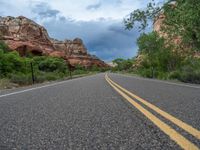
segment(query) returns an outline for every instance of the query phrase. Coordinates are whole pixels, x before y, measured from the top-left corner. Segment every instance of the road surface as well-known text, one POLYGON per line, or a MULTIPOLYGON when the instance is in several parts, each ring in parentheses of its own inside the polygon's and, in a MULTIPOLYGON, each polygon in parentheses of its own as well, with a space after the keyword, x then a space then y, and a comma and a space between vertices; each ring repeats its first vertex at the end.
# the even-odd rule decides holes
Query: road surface
POLYGON ((50 150, 77 149, 102 149, 125 150, 130 149, 147 150, 151 149, 155 150, 182 149, 200 149, 200 86, 194 85, 171 83, 162 81, 146 79, 115 74, 110 73, 106 74, 101 74, 60 82, 51 84, 8 91, 1 91, 0 96, 0 150, 15 149, 25 150, 32 149, 46 149, 50 150))

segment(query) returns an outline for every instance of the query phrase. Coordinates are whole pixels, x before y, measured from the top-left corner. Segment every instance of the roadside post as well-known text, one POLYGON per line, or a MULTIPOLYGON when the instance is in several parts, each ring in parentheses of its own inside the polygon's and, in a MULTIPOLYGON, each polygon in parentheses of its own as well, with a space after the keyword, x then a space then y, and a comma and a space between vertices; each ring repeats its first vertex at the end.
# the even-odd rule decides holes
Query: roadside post
POLYGON ((69 72, 70 78, 71 80, 72 78, 72 66, 69 62, 68 65, 69 72))
POLYGON ((35 82, 35 78, 34 73, 33 64, 34 63, 30 62, 31 67, 32 79, 32 84, 36 83, 35 82))

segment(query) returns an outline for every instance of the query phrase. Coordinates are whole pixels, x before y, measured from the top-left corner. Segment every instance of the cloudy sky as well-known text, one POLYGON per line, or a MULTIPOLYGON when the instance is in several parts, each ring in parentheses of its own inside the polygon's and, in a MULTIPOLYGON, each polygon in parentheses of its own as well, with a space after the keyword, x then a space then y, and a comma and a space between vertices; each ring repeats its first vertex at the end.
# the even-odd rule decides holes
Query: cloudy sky
POLYGON ((22 15, 31 19, 42 25, 47 29, 50 36, 61 40, 66 39, 73 39, 77 37, 82 38, 89 52, 96 55, 100 58, 106 61, 110 61, 116 58, 131 58, 137 54, 137 47, 136 40, 139 35, 136 28, 131 31, 126 31, 123 22, 123 18, 125 17, 132 11, 139 8, 144 8, 149 1, 150 0, 0 0, 0 16, 18 16, 22 15))

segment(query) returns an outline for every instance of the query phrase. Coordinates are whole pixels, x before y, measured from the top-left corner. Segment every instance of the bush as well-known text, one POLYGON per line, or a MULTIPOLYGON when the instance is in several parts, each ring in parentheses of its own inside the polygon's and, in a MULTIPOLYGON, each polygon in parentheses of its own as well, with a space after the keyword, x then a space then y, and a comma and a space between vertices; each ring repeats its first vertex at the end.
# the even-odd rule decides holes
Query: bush
POLYGON ((97 65, 93 65, 90 70, 91 71, 98 71, 96 72, 100 71, 100 69, 97 65))
POLYGON ((164 72, 157 72, 156 77, 156 78, 161 79, 162 79, 166 80, 168 77, 168 73, 164 72))
POLYGON ((118 59, 113 60, 113 63, 117 65, 111 69, 113 70, 111 71, 119 71, 130 70, 131 67, 132 69, 133 63, 134 60, 128 59, 127 60, 120 58, 116 58, 118 59))
POLYGON ((31 75, 19 74, 11 74, 10 77, 10 81, 17 84, 22 85, 27 85, 32 84, 32 79, 31 75))
POLYGON ((168 76, 168 79, 179 79, 180 81, 181 75, 180 71, 172 71, 174 72, 170 72, 168 76))
MULTIPOLYGON (((7 78, 11 80, 9 81, 20 85, 25 85, 32 84, 32 76, 31 63, 32 61, 35 78, 35 83, 40 83, 46 81, 50 81, 64 78, 65 76, 69 76, 69 72, 66 61, 64 59, 48 56, 37 56, 29 55, 29 56, 25 58, 20 56, 17 51, 8 52, 10 51, 10 50, 6 44, 1 42, 0 43, 0 78, 7 78)), ((87 69, 81 65, 77 65, 75 68, 76 70, 72 72, 73 75, 89 73, 89 69, 87 69)), ((90 71, 100 71, 100 70, 97 66, 93 66, 90 71)))
POLYGON ((36 73, 35 78, 35 82, 37 83, 41 83, 47 81, 51 81, 61 79, 65 77, 67 75, 65 73, 57 72, 42 72, 40 71, 36 73))
POLYGON ((51 81, 59 79, 59 76, 55 76, 57 75, 51 73, 47 73, 45 76, 45 80, 47 81, 51 81))
POLYGON ((47 81, 46 76, 44 75, 38 75, 38 73, 35 77, 35 82, 38 83, 42 83, 46 81, 47 81))
POLYGON ((2 41, 0 41, 0 50, 4 51, 5 52, 9 52, 10 50, 8 46, 2 41))
POLYGON ((199 84, 200 82, 200 70, 195 70, 194 68, 187 66, 185 66, 182 71, 181 74, 181 75, 179 79, 180 81, 185 82, 191 83, 195 83, 199 84))
POLYGON ((0 76, 2 77, 6 77, 8 74, 13 73, 13 74, 15 73, 22 72, 20 73, 25 73, 26 71, 26 63, 30 60, 25 58, 20 57, 18 53, 15 51, 7 53, 1 50, 0 51, 0 76))
POLYGON ((87 69, 79 64, 75 66, 75 70, 85 70, 87 69))
POLYGON ((38 69, 41 71, 48 72, 61 72, 65 73, 67 69, 67 65, 65 61, 66 60, 64 60, 60 58, 51 57, 45 56, 39 56, 41 57, 37 57, 33 58, 33 59, 35 63, 36 64, 38 65, 38 69))
POLYGON ((74 70, 72 73, 72 75, 74 75, 85 74, 89 72, 85 70, 74 70))
POLYGON ((152 78, 152 71, 149 69, 140 69, 138 72, 141 76, 149 78, 152 78))

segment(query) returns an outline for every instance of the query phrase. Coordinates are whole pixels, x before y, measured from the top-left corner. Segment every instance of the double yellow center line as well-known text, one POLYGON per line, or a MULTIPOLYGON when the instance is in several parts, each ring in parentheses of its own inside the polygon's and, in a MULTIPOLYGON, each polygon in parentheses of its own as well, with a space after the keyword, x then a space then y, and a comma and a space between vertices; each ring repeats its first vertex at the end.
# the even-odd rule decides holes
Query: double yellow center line
POLYGON ((199 148, 191 142, 176 131, 171 127, 154 115, 149 111, 143 107, 138 103, 136 102, 138 101, 145 105, 149 108, 151 109, 162 116, 187 132, 192 135, 199 140, 200 140, 200 131, 199 131, 191 126, 178 119, 164 111, 150 103, 136 95, 125 89, 118 84, 113 81, 109 78, 107 74, 105 76, 106 81, 123 97, 135 107, 142 113, 150 120, 159 128, 173 140, 181 147, 186 150, 199 150, 199 148))

